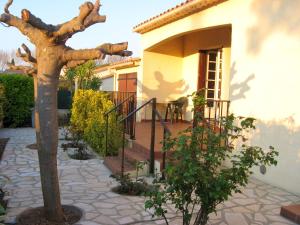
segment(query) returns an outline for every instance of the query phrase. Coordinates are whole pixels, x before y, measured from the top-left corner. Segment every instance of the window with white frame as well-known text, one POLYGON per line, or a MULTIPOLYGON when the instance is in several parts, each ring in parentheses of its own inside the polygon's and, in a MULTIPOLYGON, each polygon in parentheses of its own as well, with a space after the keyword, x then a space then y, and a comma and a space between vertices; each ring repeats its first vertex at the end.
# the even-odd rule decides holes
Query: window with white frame
MULTIPOLYGON (((207 62, 206 81, 205 85, 206 93, 205 95, 207 100, 218 100, 221 98, 221 93, 222 73, 222 50, 220 49, 218 50, 211 50, 207 52, 207 62)), ((208 105, 213 106, 213 101, 208 105)))

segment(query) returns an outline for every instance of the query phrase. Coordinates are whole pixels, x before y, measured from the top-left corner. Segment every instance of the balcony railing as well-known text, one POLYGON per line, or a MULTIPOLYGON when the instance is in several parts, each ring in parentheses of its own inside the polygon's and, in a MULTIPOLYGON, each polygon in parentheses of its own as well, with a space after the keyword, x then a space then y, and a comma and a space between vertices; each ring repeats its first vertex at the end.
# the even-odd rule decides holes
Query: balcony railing
POLYGON ((211 128, 215 131, 219 131, 220 133, 223 129, 223 123, 224 119, 228 117, 229 113, 230 101, 226 100, 207 100, 204 106, 200 107, 195 111, 199 113, 200 113, 200 117, 202 120, 201 122, 205 125, 209 126, 211 128))

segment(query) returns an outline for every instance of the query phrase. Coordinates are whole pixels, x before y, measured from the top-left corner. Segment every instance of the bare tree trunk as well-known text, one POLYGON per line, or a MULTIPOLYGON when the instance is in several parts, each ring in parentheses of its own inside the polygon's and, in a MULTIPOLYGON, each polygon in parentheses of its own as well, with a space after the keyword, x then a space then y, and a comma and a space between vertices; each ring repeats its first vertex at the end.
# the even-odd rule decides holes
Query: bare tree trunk
POLYGON ((37 102, 37 92, 38 82, 37 75, 36 75, 34 76, 33 76, 34 92, 34 127, 36 127, 38 114, 37 113, 37 106, 36 108, 37 102))
POLYGON ((59 184, 57 166, 58 129, 57 112, 57 92, 59 72, 61 68, 58 62, 50 57, 44 56, 48 53, 43 52, 44 55, 40 58, 38 58, 39 63, 38 64, 37 91, 35 111, 36 115, 36 131, 41 180, 43 194, 45 214, 48 220, 53 221, 62 222, 64 219, 60 198, 59 184))

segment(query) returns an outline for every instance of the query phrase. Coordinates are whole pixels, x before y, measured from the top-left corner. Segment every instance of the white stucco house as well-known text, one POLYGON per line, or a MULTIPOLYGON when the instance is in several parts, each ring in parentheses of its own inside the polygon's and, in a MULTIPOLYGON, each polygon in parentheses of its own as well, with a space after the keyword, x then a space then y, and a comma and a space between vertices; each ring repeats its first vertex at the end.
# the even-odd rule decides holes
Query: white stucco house
MULTIPOLYGON (((158 103, 164 104, 181 96, 187 95, 202 88, 206 88, 206 98, 214 100, 230 100, 230 112, 242 116, 249 116, 257 118, 257 130, 251 137, 251 143, 263 147, 274 146, 279 152, 278 166, 269 168, 265 175, 260 174, 258 168, 254 169, 254 177, 300 195, 300 106, 298 98, 300 97, 300 71, 299 67, 300 51, 300 1, 296 0, 187 0, 181 4, 135 26, 133 30, 141 35, 141 60, 137 75, 137 98, 140 103, 152 97, 157 97, 158 103)), ((184 116, 184 120, 192 120, 191 101, 184 116)))

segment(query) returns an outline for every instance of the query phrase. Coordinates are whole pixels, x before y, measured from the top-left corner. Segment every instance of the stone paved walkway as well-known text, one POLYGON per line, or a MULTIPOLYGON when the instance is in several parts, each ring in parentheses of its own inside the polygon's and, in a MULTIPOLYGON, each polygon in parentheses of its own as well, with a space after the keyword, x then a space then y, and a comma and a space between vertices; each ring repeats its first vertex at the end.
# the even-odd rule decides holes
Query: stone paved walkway
MULTIPOLYGON (((86 161, 79 161, 71 159, 59 148, 58 161, 59 173, 61 189, 61 195, 63 204, 73 204, 84 210, 84 216, 76 225, 91 225, 130 224, 148 225, 157 224, 164 224, 164 220, 149 221, 152 215, 144 210, 144 198, 138 197, 121 196, 117 194, 110 192, 111 187, 116 185, 115 181, 109 177, 110 173, 108 169, 104 166, 102 159, 94 159, 86 161)), ((39 170, 36 150, 27 149, 26 146, 35 142, 34 130, 30 128, 22 129, 0 129, 0 137, 9 137, 10 139, 3 156, 0 168, 0 173, 7 175, 11 179, 10 183, 6 186, 6 190, 10 193, 7 217, 7 222, 13 222, 18 214, 29 207, 36 207, 42 205, 42 195, 40 187, 39 170)), ((230 200, 219 206, 217 215, 211 214, 209 224, 220 225, 272 225, 295 224, 279 216, 280 206, 295 203, 300 203, 300 197, 266 184, 251 178, 249 185, 244 189, 243 194, 235 194, 230 200)), ((173 218, 170 222, 171 225, 181 224, 179 218, 173 218)), ((168 216, 173 217, 177 214, 170 208, 171 214, 168 216)))

